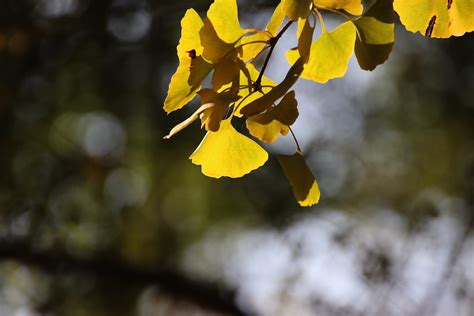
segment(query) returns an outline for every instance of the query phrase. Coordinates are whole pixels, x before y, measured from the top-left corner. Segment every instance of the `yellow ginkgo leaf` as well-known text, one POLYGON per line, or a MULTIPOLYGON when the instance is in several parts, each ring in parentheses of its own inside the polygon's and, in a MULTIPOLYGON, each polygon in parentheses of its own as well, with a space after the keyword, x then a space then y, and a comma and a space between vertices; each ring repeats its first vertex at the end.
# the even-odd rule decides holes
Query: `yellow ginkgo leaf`
POLYGON ((266 27, 266 31, 270 32, 271 36, 276 36, 280 27, 283 22, 285 17, 285 13, 283 11, 282 6, 282 2, 280 2, 273 13, 271 18, 266 27))
POLYGON ((259 31, 249 36, 242 38, 241 43, 243 45, 242 50, 242 61, 246 62, 254 58, 263 50, 267 43, 260 43, 246 44, 253 42, 264 41, 268 42, 270 38, 276 36, 279 29, 285 17, 285 15, 281 8, 282 4, 280 3, 276 8, 273 14, 264 31, 259 31))
POLYGON ((443 38, 447 38, 451 36, 460 36, 467 32, 474 31, 474 0, 395 0, 393 4, 395 9, 398 14, 403 25, 410 31, 415 33, 419 32, 423 35, 430 37, 443 38))
POLYGON ((297 46, 299 54, 306 62, 309 60, 310 53, 313 35, 315 27, 311 25, 308 19, 300 19, 298 22, 298 29, 297 33, 298 39, 298 46, 297 46))
POLYGON ((285 95, 288 91, 295 83, 298 79, 302 71, 303 71, 304 61, 301 57, 292 65, 287 74, 281 83, 272 88, 269 92, 262 96, 256 99, 244 106, 241 106, 240 113, 247 116, 252 116, 263 112, 268 109, 279 99, 285 95))
POLYGON ((242 50, 241 57, 244 62, 246 62, 257 57, 262 50, 264 49, 268 42, 270 38, 269 34, 263 31, 259 31, 254 34, 242 38, 240 44, 244 46, 242 46, 242 50))
MULTIPOLYGON (((349 60, 354 50, 354 44, 356 36, 356 30, 354 24, 349 21, 340 25, 334 30, 327 33, 323 26, 321 37, 311 45, 310 57, 301 75, 302 78, 312 80, 319 83, 326 83, 328 80, 341 77, 346 73, 349 60)), ((297 50, 289 50, 286 56, 291 65, 300 57, 297 50)))
POLYGON ((362 14, 363 10, 363 5, 361 4, 361 0, 314 0, 314 4, 318 7, 333 9, 339 10, 340 9, 344 10, 349 13, 353 15, 358 15, 362 14))
POLYGON ((231 118, 223 121, 220 128, 217 132, 208 132, 198 147, 190 157, 191 161, 195 164, 201 166, 202 173, 207 176, 215 178, 227 177, 234 178, 241 177, 264 165, 268 158, 268 154, 262 147, 252 140, 236 131, 231 123, 231 118))
POLYGON ((180 42, 177 48, 177 52, 180 64, 171 79, 167 97, 164 103, 164 110, 168 113, 181 108, 189 102, 194 97, 201 86, 201 83, 208 74, 212 70, 212 66, 206 62, 199 56, 203 50, 199 37, 199 32, 203 25, 203 22, 195 10, 189 9, 181 21, 181 25, 182 29, 180 42))
POLYGON ((203 48, 202 55, 204 59, 214 65, 219 63, 221 59, 234 50, 234 43, 230 44, 223 41, 218 35, 214 26, 208 18, 204 22, 204 26, 200 29, 199 35, 201 39, 201 44, 203 48))
POLYGON ((309 14, 311 9, 312 1, 313 0, 282 0, 281 2, 282 6, 281 8, 284 14, 291 20, 295 21, 301 18, 305 19, 309 14))
POLYGON ((241 28, 238 17, 238 10, 236 0, 215 0, 213 4, 210 7, 207 13, 207 17, 212 24, 219 38, 226 43, 232 44, 238 41, 246 32, 241 28))
POLYGON ((240 69, 237 60, 237 53, 236 52, 229 54, 222 59, 215 67, 214 73, 212 79, 213 89, 217 91, 223 86, 233 81, 235 77, 239 76, 240 69))
POLYGON ((311 206, 319 202, 320 196, 320 192, 319 187, 311 171, 307 165, 301 153, 297 152, 292 156, 280 155, 277 157, 285 175, 287 178, 293 190, 294 195, 300 206, 311 206))
POLYGON ((394 42, 394 13, 392 4, 393 0, 378 0, 365 14, 354 22, 359 32, 356 38, 355 49, 355 54, 361 68, 365 70, 373 70, 377 66, 385 62, 390 55, 394 42))
POLYGON ((265 112, 248 118, 246 122, 247 127, 251 135, 265 142, 269 143, 273 142, 278 138, 279 134, 286 135, 289 131, 289 126, 294 123, 298 116, 297 103, 294 91, 291 91, 286 95, 278 105, 269 109, 265 112))
POLYGON ((219 130, 221 122, 225 115, 231 103, 237 101, 240 97, 232 92, 228 92, 218 93, 211 89, 204 89, 198 92, 201 98, 201 103, 203 104, 210 103, 214 106, 204 109, 200 114, 201 124, 207 131, 211 131, 215 132, 219 130))

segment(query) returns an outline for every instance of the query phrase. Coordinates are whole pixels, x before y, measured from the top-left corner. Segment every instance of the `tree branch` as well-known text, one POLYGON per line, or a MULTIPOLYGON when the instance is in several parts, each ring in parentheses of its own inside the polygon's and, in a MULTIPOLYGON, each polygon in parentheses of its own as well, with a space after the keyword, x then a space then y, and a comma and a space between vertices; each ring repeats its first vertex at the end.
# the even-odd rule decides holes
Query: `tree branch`
POLYGON ((173 296, 186 299, 206 309, 231 315, 241 316, 248 315, 235 304, 235 291, 227 289, 212 283, 197 281, 176 272, 165 269, 149 270, 127 264, 117 259, 101 257, 87 258, 80 258, 64 253, 52 251, 35 251, 25 242, 5 242, 0 242, 0 260, 14 260, 29 265, 37 267, 48 273, 54 273, 58 271, 76 273, 85 273, 111 279, 122 283, 126 286, 134 285, 143 286, 156 283, 163 291, 173 296))

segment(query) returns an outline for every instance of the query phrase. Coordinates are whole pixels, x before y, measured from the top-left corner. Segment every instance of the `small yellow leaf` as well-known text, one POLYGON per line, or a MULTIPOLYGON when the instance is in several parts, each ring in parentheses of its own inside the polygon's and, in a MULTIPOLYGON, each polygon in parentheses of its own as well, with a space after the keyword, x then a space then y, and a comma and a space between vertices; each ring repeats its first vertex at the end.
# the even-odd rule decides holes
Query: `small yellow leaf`
POLYGON ((229 108, 230 104, 238 100, 241 97, 231 92, 218 93, 213 90, 209 89, 204 89, 198 92, 201 97, 202 104, 210 103, 214 106, 205 109, 200 115, 201 121, 201 125, 208 131, 212 131, 214 132, 220 129, 221 122, 229 108))
POLYGON ((303 18, 304 19, 309 15, 312 3, 312 0, 282 0, 281 2, 282 6, 282 10, 285 15, 291 20, 295 21, 299 19, 299 18, 303 18))
POLYGON ((300 56, 307 62, 309 58, 313 35, 315 27, 311 25, 308 19, 300 19, 298 22, 298 30, 297 34, 298 38, 298 51, 300 56))
POLYGON ((474 31, 474 0, 395 0, 393 4, 395 9, 398 14, 403 25, 410 31, 415 33, 419 32, 424 36, 440 38, 447 38, 451 36, 462 36, 464 33, 474 31))
POLYGON ((385 62, 391 53, 394 41, 394 13, 392 4, 392 0, 378 0, 365 14, 354 22, 359 32, 359 36, 357 36, 355 46, 355 53, 360 66, 363 70, 373 70, 377 66, 385 62))
POLYGON ((244 62, 248 61, 255 58, 264 48, 267 44, 264 42, 268 42, 270 38, 269 34, 265 32, 259 31, 254 34, 247 36, 242 39, 240 43, 242 45, 242 52, 241 57, 244 62))
POLYGON ((246 122, 247 127, 251 135, 265 142, 269 143, 273 142, 277 139, 279 134, 286 135, 289 131, 289 126, 294 123, 298 116, 297 103, 294 91, 291 91, 286 95, 278 105, 269 109, 265 112, 248 118, 246 122))
POLYGON ((237 5, 236 0, 215 0, 213 4, 210 7, 207 13, 207 16, 216 31, 219 38, 226 43, 233 44, 239 40, 246 32, 241 28, 238 17, 238 9, 237 5))
POLYGON ((291 156, 281 155, 277 157, 285 175, 292 187, 294 195, 300 206, 311 206, 318 203, 320 196, 320 192, 319 187, 311 171, 307 165, 301 153, 298 152, 291 156))
POLYGON ((272 34, 274 36, 276 36, 279 29, 284 20, 285 16, 285 15, 282 8, 282 2, 280 2, 278 6, 276 8, 271 18, 266 27, 266 30, 272 34))
POLYGON ((168 90, 168 94, 164 104, 164 110, 168 113, 181 108, 194 98, 197 91, 201 88, 201 83, 208 74, 212 70, 212 66, 206 62, 199 56, 203 50, 199 37, 199 32, 203 25, 203 23, 196 11, 189 9, 181 21, 182 28, 180 41, 177 48, 177 52, 180 64, 171 79, 168 90))
POLYGON ((363 10, 363 5, 361 4, 361 0, 314 0, 314 4, 319 7, 334 9, 336 10, 341 9, 353 15, 358 15, 362 14, 363 10))
POLYGON ((234 44, 229 44, 223 41, 218 35, 214 26, 208 18, 204 22, 204 26, 200 29, 199 35, 201 39, 201 43, 203 48, 202 55, 205 60, 215 65, 219 63, 221 59, 233 50, 234 50, 234 44))
POLYGON ((222 122, 220 129, 216 132, 208 132, 198 147, 190 157, 191 161, 195 164, 201 166, 202 173, 207 176, 215 178, 225 177, 236 178, 241 177, 262 166, 268 159, 268 155, 266 151, 254 141, 236 131, 231 123, 230 118, 222 122))
POLYGON ((215 67, 214 73, 212 79, 213 89, 217 91, 223 86, 233 81, 235 77, 239 76, 240 69, 238 64, 236 60, 237 59, 236 52, 233 54, 229 54, 222 59, 215 67))
MULTIPOLYGON (((351 55, 353 54, 356 35, 356 30, 354 24, 350 21, 342 24, 329 33, 324 30, 324 28, 320 38, 311 45, 310 57, 300 77, 320 83, 325 83, 330 79, 342 77, 346 72, 351 55)), ((299 54, 297 50, 289 50, 286 56, 290 64, 299 58, 299 54)))
MULTIPOLYGON (((266 41, 268 42, 270 38, 276 36, 277 33, 286 15, 281 11, 281 2, 276 8, 273 14, 264 31, 260 31, 253 34, 245 37, 241 39, 241 44, 244 44, 256 41, 266 41)), ((243 46, 242 61, 246 62, 254 58, 263 50, 266 45, 265 43, 255 43, 253 44, 248 44, 243 46)))

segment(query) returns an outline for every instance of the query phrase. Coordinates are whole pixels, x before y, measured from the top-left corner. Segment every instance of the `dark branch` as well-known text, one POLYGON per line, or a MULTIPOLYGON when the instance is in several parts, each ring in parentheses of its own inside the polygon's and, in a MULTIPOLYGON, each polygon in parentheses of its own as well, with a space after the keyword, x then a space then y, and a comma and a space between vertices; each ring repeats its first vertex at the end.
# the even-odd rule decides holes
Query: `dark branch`
POLYGON ((103 278, 109 278, 122 283, 126 286, 136 285, 140 286, 156 284, 166 293, 175 297, 186 299, 204 308, 231 315, 248 315, 235 304, 235 292, 210 283, 197 281, 176 272, 164 269, 148 270, 130 265, 120 261, 108 258, 80 258, 64 253, 49 251, 34 251, 26 242, 0 242, 0 260, 13 260, 39 268, 46 272, 53 273, 57 272, 84 273, 103 278))

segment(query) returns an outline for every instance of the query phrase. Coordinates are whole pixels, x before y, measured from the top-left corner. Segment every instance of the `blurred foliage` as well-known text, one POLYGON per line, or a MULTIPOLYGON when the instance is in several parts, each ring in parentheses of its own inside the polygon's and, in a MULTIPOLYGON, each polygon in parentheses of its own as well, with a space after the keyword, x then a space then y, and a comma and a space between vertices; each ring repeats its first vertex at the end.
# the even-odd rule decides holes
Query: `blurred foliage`
MULTIPOLYGON (((471 229, 474 167, 474 47, 472 34, 447 40, 428 40, 401 31, 391 59, 382 69, 363 75, 352 67, 346 78, 321 86, 299 83, 302 122, 295 127, 321 188, 321 206, 305 210, 294 205, 292 195, 276 160, 270 160, 264 169, 236 181, 207 179, 186 158, 203 137, 188 129, 169 143, 161 140, 174 124, 188 116, 194 109, 166 116, 162 108, 169 76, 176 66, 175 47, 179 34, 179 20, 190 5, 204 12, 209 1, 178 2, 115 0, 8 0, 3 2, 0 12, 0 252, 0 315, 215 315, 187 299, 168 293, 165 288, 101 275, 92 268, 66 270, 70 260, 102 262, 151 271, 168 269, 238 290, 238 303, 244 310, 265 315, 309 315, 316 310, 319 315, 434 315, 430 307, 446 315, 470 315, 474 304, 472 234, 463 234, 471 229), (25 254, 54 254, 54 266, 46 269, 25 254), (460 301, 437 301, 439 284, 460 301), (355 279, 369 289, 365 292, 350 291, 343 284, 353 284, 355 279), (417 294, 408 302, 403 293, 417 294), (7 252, 9 245, 22 246, 7 252), (328 290, 311 288, 319 284, 328 290)), ((239 1, 242 19, 263 24, 271 12, 265 9, 272 1, 239 1)), ((277 77, 282 66, 275 63, 268 75, 277 77)), ((288 144, 283 141, 274 145, 284 150, 288 144)))

